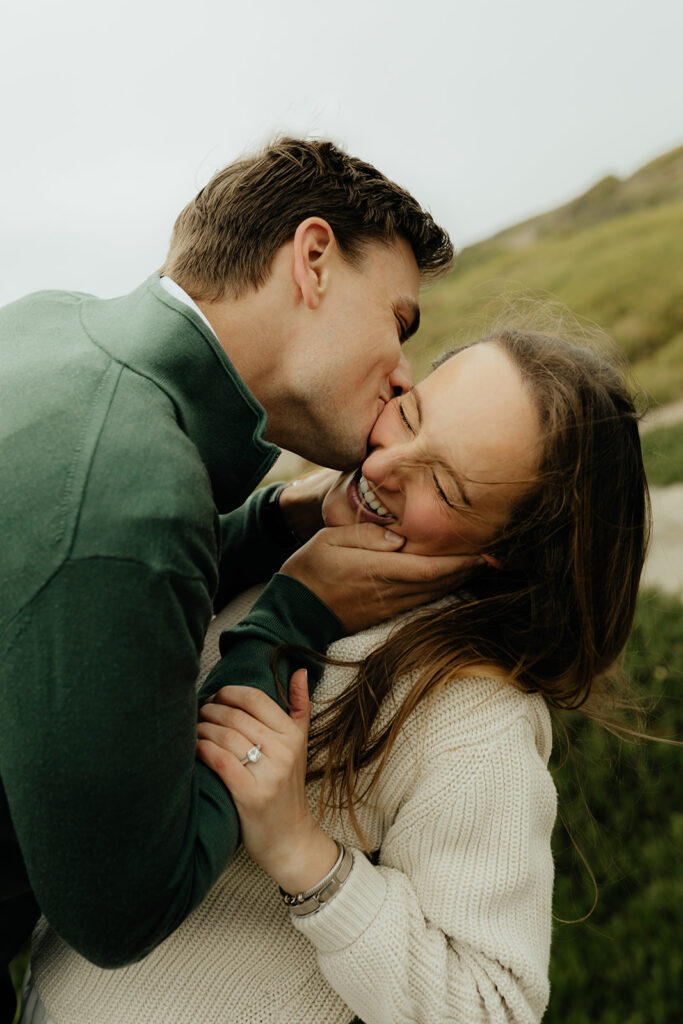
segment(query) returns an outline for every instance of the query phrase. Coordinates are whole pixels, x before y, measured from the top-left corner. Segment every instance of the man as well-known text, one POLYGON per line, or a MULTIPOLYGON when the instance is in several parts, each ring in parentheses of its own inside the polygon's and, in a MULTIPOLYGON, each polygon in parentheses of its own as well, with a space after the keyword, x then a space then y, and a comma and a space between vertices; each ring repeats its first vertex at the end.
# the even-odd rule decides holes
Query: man
MULTIPOLYGON (((165 267, 130 295, 105 302, 79 293, 39 292, 0 311, 0 526, 4 544, 0 558, 0 824, 2 952, 6 963, 30 930, 40 907, 62 936, 93 962, 112 967, 143 956, 173 930, 204 896, 239 844, 235 805, 217 777, 194 758, 198 658, 210 616, 237 590, 267 577, 286 561, 245 621, 222 639, 223 657, 205 688, 205 697, 230 681, 257 686, 278 697, 269 660, 274 645, 286 643, 320 651, 345 631, 355 630, 441 593, 472 560, 400 555, 398 539, 373 524, 322 531, 319 487, 266 488, 247 500, 284 445, 315 462, 341 468, 361 462, 373 423, 386 402, 412 384, 400 345, 417 329, 419 278, 443 272, 453 256, 449 239, 412 198, 370 166, 325 143, 285 140, 220 172, 179 215, 165 267)), ((281 679, 303 659, 283 659, 281 679)))

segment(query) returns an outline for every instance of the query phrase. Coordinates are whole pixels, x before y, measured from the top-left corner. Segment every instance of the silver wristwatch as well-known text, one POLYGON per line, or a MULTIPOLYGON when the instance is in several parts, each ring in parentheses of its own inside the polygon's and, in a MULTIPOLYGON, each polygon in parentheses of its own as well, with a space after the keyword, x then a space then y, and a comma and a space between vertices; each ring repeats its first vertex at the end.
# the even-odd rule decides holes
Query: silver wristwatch
POLYGON ((353 865, 353 854, 348 850, 341 843, 337 842, 339 853, 337 860, 328 874, 313 887, 307 891, 296 894, 290 894, 280 888, 281 895, 286 906, 297 916, 304 916, 316 912, 333 898, 346 880, 353 865))

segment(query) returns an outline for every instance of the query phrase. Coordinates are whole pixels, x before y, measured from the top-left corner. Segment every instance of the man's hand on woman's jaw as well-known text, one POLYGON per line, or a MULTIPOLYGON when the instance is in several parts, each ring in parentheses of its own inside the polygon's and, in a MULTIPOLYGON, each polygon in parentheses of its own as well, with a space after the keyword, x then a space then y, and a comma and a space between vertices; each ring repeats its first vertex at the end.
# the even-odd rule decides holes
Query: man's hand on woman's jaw
POLYGON ((339 618, 349 633, 366 628, 411 608, 443 596, 465 581, 473 569, 483 563, 480 555, 431 556, 401 553, 404 538, 378 525, 363 523, 320 530, 285 562, 280 571, 297 579, 317 595, 339 618))

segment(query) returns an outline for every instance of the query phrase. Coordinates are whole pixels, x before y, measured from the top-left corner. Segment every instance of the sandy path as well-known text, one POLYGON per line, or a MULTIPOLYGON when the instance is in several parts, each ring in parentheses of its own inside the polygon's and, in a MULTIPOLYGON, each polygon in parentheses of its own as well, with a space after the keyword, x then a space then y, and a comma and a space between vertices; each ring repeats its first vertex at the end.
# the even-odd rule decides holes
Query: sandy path
POLYGON ((683 420, 683 399, 681 399, 653 409, 641 422, 641 433, 644 434, 661 426, 670 425, 677 423, 683 420))
POLYGON ((643 578, 643 585, 654 586, 683 600, 683 483, 678 483, 664 488, 652 488, 651 492, 653 516, 653 536, 643 578))
MULTIPOLYGON (((665 592, 676 596, 683 601, 683 482, 664 487, 651 488, 653 520, 653 530, 652 541, 643 578, 643 585, 658 587, 665 592)), ((658 427, 677 423, 683 421, 683 399, 652 410, 641 424, 641 434, 658 427)))

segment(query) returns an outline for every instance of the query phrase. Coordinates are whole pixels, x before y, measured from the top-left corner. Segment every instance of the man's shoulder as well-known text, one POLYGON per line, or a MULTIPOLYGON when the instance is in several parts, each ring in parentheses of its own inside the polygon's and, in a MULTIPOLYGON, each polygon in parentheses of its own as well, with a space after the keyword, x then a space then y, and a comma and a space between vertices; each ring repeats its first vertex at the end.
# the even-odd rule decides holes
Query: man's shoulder
POLYGON ((61 311, 67 314, 84 301, 93 298, 88 292, 48 289, 32 292, 20 297, 0 308, 0 329, 39 328, 42 321, 46 318, 52 318, 61 311))
POLYGON ((213 577, 217 555, 217 519, 208 472, 197 451, 179 424, 173 402, 154 381, 141 376, 96 349, 89 357, 75 358, 53 376, 28 374, 0 413, 0 477, 6 500, 0 508, 0 527, 7 542, 0 557, 0 568, 8 590, 9 610, 23 604, 67 558, 121 558, 142 563, 154 570, 213 577))
POLYGON ((217 519, 209 474, 195 446, 183 430, 172 401, 156 383, 124 367, 93 452, 83 493, 73 554, 81 558, 91 553, 116 556, 121 552, 160 569, 167 567, 182 571, 181 551, 200 547, 217 559, 217 519))

